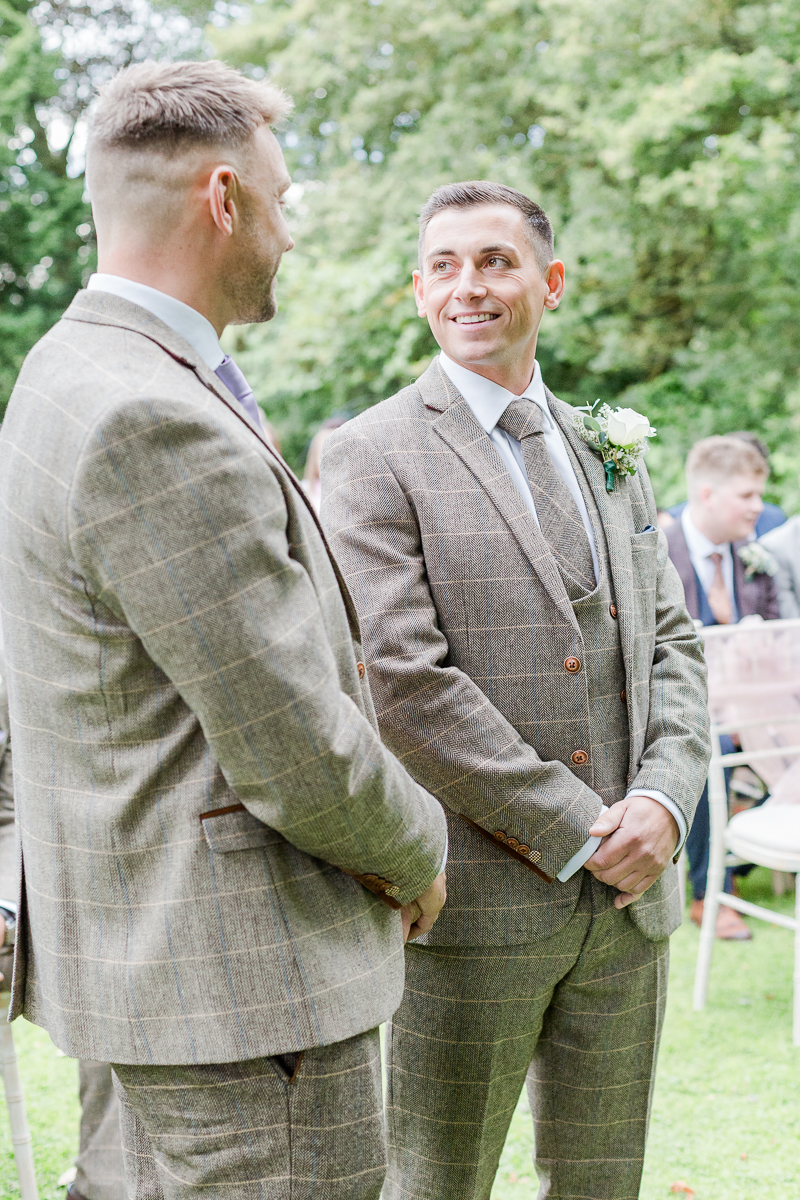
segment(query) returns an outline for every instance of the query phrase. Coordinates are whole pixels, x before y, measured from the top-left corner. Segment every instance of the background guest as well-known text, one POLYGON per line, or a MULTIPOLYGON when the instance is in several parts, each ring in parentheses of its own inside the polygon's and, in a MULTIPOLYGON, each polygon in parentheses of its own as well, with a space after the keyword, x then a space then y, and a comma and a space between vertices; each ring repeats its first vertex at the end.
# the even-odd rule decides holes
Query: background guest
MULTIPOLYGON (((675 524, 666 530, 669 552, 684 585, 687 607, 691 616, 706 625, 735 623, 748 614, 774 620, 779 615, 775 582, 765 570, 749 572, 740 552, 747 546, 763 507, 762 496, 769 471, 764 455, 748 440, 729 434, 707 438, 694 445, 687 459, 686 474, 689 499, 675 524)), ((709 810, 707 788, 703 791, 686 844, 694 900, 691 907, 691 920, 701 924, 709 857, 709 810)), ((717 920, 717 936, 727 940, 748 940, 752 933, 738 913, 722 905, 717 920)), ((723 735, 723 752, 735 749, 733 741, 723 735)), ((732 873, 727 872, 726 891, 733 891, 732 873)))
MULTIPOLYGON (((753 533, 758 538, 773 529, 785 523, 787 519, 786 514, 780 506, 767 502, 762 502, 762 509, 757 519, 753 533)), ((770 460, 768 448, 758 436, 748 431, 737 431, 726 435, 746 442, 758 451, 766 464, 769 473, 770 460)), ((675 518, 679 518, 686 507, 688 501, 684 501, 665 510, 667 514, 675 518)), ((664 529, 669 528, 659 518, 659 523, 664 529)))
POLYGON ((772 529, 760 537, 760 542, 771 554, 777 563, 777 570, 774 578, 777 590, 780 615, 782 619, 800 618, 800 516, 795 515, 780 526, 772 529))
POLYGON ((334 416, 323 421, 310 443, 301 484, 316 512, 320 511, 321 495, 320 467, 323 444, 333 431, 345 424, 347 418, 334 416))

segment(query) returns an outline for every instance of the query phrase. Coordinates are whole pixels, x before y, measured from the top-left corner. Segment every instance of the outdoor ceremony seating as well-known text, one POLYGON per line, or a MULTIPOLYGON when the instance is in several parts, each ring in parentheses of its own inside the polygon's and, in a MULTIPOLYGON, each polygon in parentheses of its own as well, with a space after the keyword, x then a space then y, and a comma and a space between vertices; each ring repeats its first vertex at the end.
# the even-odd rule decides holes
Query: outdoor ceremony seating
MULTIPOLYGON (((10 981, 10 954, 2 954, 2 966, 4 978, 0 983, 0 1061, 12 1143, 19 1184, 20 1200, 39 1200, 32 1148, 32 1140, 27 1118, 24 1095, 17 1060, 12 1027, 7 1020, 10 981)), ((0 905, 4 911, 16 911, 16 905, 2 898, 0 905)))
POLYGON ((726 868, 746 862, 797 875, 800 871, 800 619, 764 622, 756 618, 747 618, 738 624, 707 627, 702 630, 709 673, 709 706, 711 721, 712 756, 708 775, 711 837, 709 870, 694 989, 694 1009, 705 1008, 719 905, 725 905, 749 916, 783 927, 795 933, 793 1024, 793 1043, 800 1046, 800 888, 796 888, 795 917, 790 917, 723 892, 726 868), (763 781, 771 794, 762 806, 741 811, 729 819, 725 769, 747 764, 763 781), (738 735, 741 751, 721 754, 721 734, 738 735))

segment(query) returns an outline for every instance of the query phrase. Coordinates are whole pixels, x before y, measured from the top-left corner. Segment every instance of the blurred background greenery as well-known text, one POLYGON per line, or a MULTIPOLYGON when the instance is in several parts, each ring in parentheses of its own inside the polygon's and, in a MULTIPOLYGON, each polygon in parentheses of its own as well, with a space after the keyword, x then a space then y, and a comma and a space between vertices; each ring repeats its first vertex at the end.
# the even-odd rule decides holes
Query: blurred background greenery
POLYGON ((747 427, 760 434, 772 449, 774 471, 767 497, 800 509, 800 384, 797 330, 800 313, 800 6, 713 0, 307 0, 153 6, 145 0, 0 0, 0 405, 5 403, 26 350, 56 318, 93 265, 92 225, 81 178, 85 115, 93 84, 126 62, 146 57, 216 54, 252 75, 276 80, 296 99, 296 112, 281 136, 294 177, 292 219, 298 241, 279 277, 280 316, 268 326, 235 329, 226 336, 294 465, 300 465, 312 429, 331 413, 353 414, 406 384, 424 369, 435 349, 427 325, 416 318, 409 281, 416 250, 415 215, 434 186, 455 178, 490 178, 526 191, 551 214, 568 272, 567 301, 544 322, 539 355, 546 381, 561 398, 578 403, 598 397, 644 410, 660 433, 648 460, 661 504, 681 498, 683 452, 698 437, 747 427))

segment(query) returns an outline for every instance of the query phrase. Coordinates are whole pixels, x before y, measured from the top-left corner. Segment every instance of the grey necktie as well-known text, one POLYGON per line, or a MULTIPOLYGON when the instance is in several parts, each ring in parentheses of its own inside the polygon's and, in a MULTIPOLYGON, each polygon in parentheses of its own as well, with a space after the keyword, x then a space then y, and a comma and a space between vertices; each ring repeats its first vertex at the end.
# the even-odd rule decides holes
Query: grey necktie
POLYGON ((260 411, 255 400, 254 394, 241 370, 230 356, 226 355, 221 364, 215 369, 215 373, 234 396, 257 429, 261 429, 260 411))
POLYGON ((543 414, 541 408, 532 400, 516 399, 511 402, 496 424, 520 442, 528 478, 541 531, 554 556, 570 600, 578 600, 594 589, 596 584, 589 540, 579 510, 565 482, 554 466, 543 437, 543 414))

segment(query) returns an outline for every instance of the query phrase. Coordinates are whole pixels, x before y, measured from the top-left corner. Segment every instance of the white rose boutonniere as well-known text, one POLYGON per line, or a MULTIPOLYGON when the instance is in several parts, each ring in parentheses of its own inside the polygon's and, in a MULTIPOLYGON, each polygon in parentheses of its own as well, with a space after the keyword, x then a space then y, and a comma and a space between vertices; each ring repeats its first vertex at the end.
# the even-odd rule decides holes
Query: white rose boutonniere
POLYGON ((629 408, 612 408, 598 399, 594 404, 578 407, 574 419, 575 429, 583 440, 600 454, 605 470, 607 492, 613 492, 615 474, 634 475, 647 448, 649 438, 656 436, 656 431, 645 416, 629 408))
POLYGON ((745 578, 750 581, 756 574, 766 574, 773 577, 778 569, 778 563, 772 554, 762 545, 756 541, 739 548, 738 554, 745 566, 745 578))

